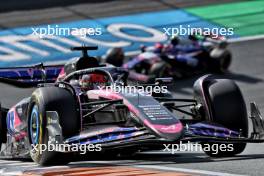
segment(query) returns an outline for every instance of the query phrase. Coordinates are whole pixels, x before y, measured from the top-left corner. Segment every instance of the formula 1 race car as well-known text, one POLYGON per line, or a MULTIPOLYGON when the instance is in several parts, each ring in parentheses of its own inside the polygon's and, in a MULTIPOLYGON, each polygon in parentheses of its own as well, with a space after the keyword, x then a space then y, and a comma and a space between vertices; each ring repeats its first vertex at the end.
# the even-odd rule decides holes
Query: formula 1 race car
MULTIPOLYGON (((125 69, 117 67, 106 67, 95 63, 92 57, 87 57, 86 69, 82 59, 81 63, 72 62, 70 67, 66 64, 64 69, 67 73, 55 82, 39 84, 30 97, 25 98, 9 109, 2 107, 0 122, 0 144, 2 157, 24 157, 29 156, 37 163, 44 165, 65 164, 71 161, 71 154, 78 154, 78 150, 71 148, 63 149, 63 145, 78 146, 88 146, 93 149, 85 154, 89 156, 94 152, 121 152, 125 150, 127 155, 139 151, 144 151, 156 149, 163 149, 165 144, 177 144, 181 142, 198 142, 205 146, 211 146, 215 144, 232 144, 232 150, 222 150, 216 153, 209 148, 204 151, 211 156, 230 156, 241 153, 245 148, 247 142, 264 142, 264 122, 255 104, 251 103, 251 118, 253 122, 253 134, 248 138, 248 116, 244 100, 238 87, 232 80, 217 78, 211 75, 206 75, 198 79, 193 86, 194 94, 194 99, 174 99, 168 92, 158 88, 170 83, 170 78, 158 78, 155 84, 138 85, 133 89, 128 89, 127 81, 128 73, 125 69), (49 146, 51 145, 60 145, 52 148, 55 150, 43 150, 42 146, 49 146), (184 114, 189 118, 180 118, 179 112, 184 114), (116 87, 123 89, 117 91, 116 87)), ((48 80, 46 75, 41 77, 39 72, 39 79, 35 78, 36 82, 48 80)), ((83 50, 92 49, 89 47, 78 47, 74 49, 83 50)), ((3 79, 10 79, 10 74, 2 74, 3 79)), ((18 79, 19 84, 24 77, 18 79)))
POLYGON ((124 60, 124 56, 123 52, 121 48, 115 48, 108 50, 105 59, 106 62, 116 66, 122 66, 123 68, 127 68, 130 72, 129 78, 136 81, 145 82, 149 82, 153 81, 155 77, 167 77, 182 78, 190 76, 195 74, 202 73, 210 72, 215 73, 225 73, 228 69, 231 63, 232 58, 231 53, 227 48, 228 43, 225 38, 211 38, 210 36, 196 35, 190 35, 188 40, 179 39, 176 35, 171 39, 170 44, 166 44, 158 43, 153 47, 148 47, 142 46, 141 49, 142 53, 130 59, 123 64, 124 60))

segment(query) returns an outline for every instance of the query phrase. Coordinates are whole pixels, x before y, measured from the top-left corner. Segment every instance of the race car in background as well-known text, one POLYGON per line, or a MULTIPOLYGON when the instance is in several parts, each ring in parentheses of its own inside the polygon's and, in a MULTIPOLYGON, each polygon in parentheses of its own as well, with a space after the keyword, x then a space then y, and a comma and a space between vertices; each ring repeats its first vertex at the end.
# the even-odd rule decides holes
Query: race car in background
POLYGON ((141 49, 142 53, 136 56, 131 58, 126 62, 124 63, 125 59, 123 51, 121 48, 114 48, 109 50, 106 55, 105 60, 106 62, 116 66, 120 66, 124 68, 127 68, 130 72, 129 78, 136 81, 145 82, 149 82, 153 81, 155 77, 165 77, 167 76, 175 78, 182 78, 186 77, 191 76, 198 73, 225 73, 228 69, 231 63, 232 59, 231 52, 227 49, 228 43, 224 37, 220 37, 216 38, 211 36, 201 35, 190 35, 188 40, 180 38, 176 36, 172 37, 172 38, 169 44, 156 43, 154 47, 148 47, 142 46, 141 49))
MULTIPOLYGON (((86 54, 85 50, 96 48, 87 47, 76 47, 75 50, 83 50, 84 54, 81 58, 74 59, 64 67, 64 72, 60 70, 62 76, 53 83, 45 83, 49 76, 43 76, 31 81, 42 82, 35 90, 30 97, 26 97, 10 108, 1 107, 0 128, 0 145, 5 144, 1 149, 2 157, 14 158, 19 157, 30 157, 37 163, 43 165, 65 164, 71 161, 71 155, 76 152, 62 150, 59 146, 55 151, 41 151, 38 146, 53 144, 87 145, 92 144, 101 146, 102 152, 117 153, 124 151, 129 154, 139 151, 146 151, 156 149, 164 149, 164 144, 177 144, 181 142, 198 142, 205 146, 211 146, 215 144, 232 144, 232 150, 220 150, 216 153, 210 148, 204 151, 211 156, 232 156, 240 153, 246 148, 246 143, 251 142, 257 143, 264 142, 264 122, 256 105, 251 103, 251 117, 253 124, 253 133, 248 138, 248 116, 246 106, 240 90, 232 80, 218 78, 212 75, 206 75, 198 79, 193 85, 194 99, 180 99, 174 98, 167 92, 154 92, 150 95, 137 89, 131 92, 127 91, 117 92, 111 89, 106 89, 107 86, 127 86, 128 71, 123 68, 101 65, 86 54), (180 118, 179 112, 185 114, 185 118, 180 118)), ((168 78, 158 78, 155 84, 149 84, 143 86, 162 86, 170 82, 168 78)), ((17 84, 20 84, 23 78, 19 78, 17 84)), ((10 79, 9 75, 4 79, 10 79)), ((33 69, 28 66, 28 70, 33 69)), ((92 153, 88 152, 88 156, 92 153)))

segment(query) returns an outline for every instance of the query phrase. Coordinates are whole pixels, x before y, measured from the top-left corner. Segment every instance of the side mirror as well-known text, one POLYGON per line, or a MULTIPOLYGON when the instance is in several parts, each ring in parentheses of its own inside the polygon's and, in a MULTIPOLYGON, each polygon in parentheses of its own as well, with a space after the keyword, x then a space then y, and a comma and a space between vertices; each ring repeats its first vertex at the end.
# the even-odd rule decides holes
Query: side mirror
POLYGON ((165 85, 164 84, 166 85, 174 83, 173 82, 173 78, 171 77, 167 77, 165 78, 156 78, 155 80, 155 84, 159 85, 161 84, 165 85))

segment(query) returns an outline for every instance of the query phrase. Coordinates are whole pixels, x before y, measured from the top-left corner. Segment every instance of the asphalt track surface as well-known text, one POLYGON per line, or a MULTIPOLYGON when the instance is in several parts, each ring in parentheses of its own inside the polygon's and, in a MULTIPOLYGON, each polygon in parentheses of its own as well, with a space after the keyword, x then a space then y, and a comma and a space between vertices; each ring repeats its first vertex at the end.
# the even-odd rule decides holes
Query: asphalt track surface
MULTIPOLYGON (((144 167, 150 169, 161 169, 173 171, 184 171, 194 173, 197 175, 202 175, 206 173, 205 171, 214 171, 212 172, 207 172, 207 175, 225 175, 223 173, 246 175, 263 175, 264 171, 264 144, 249 144, 244 152, 236 157, 222 158, 211 158, 200 152, 188 152, 173 154, 160 152, 160 151, 150 153, 138 154, 132 157, 126 158, 127 157, 111 159, 99 158, 94 158, 88 161, 74 162, 66 166, 62 166, 62 168, 71 167, 91 167, 104 166, 109 164, 133 167, 144 167)), ((259 40, 247 41, 231 44, 230 47, 233 54, 233 62, 229 71, 231 72, 224 76, 235 80, 240 87, 247 103, 254 101, 258 104, 262 112, 264 113, 264 58, 264 52, 263 48, 264 44, 264 40, 259 40)), ((21 173, 21 171, 36 169, 41 169, 31 161, 25 160, 0 160, 0 175, 8 175, 6 174, 15 175, 21 173), (5 173, 1 174, 3 170, 5 173)), ((32 89, 20 89, 4 84, 0 84, 0 99, 4 106, 9 106, 31 93, 32 89)), ((175 97, 192 97, 192 83, 199 77, 197 76, 191 78, 177 81, 173 87, 172 87, 175 97)), ((8 20, 5 24, 0 19, 0 23, 2 28, 13 26, 26 25, 23 21, 23 17, 21 17, 20 21, 14 17, 13 21, 8 20)), ((50 21, 40 21, 38 19, 27 23, 47 23, 50 21)), ((79 6, 81 9, 81 5, 75 4, 67 8, 71 8, 79 6)), ((7 12, 0 15, 1 16, 11 13, 22 13, 20 12, 7 12)), ((42 10, 51 10, 59 7, 49 7, 49 9, 39 9, 42 10)), ((157 7, 154 3, 159 1, 153 1, 152 10, 157 7)), ((106 15, 118 15, 113 12, 106 15)), ((59 17, 58 20, 63 20, 64 18, 59 17)), ((69 19, 74 18, 69 15, 69 19)), ((130 12, 124 11, 128 13, 133 13, 135 12, 130 12)), ((51 170, 55 168, 47 168, 51 170)), ((135 3, 139 1, 135 0, 135 3)))
POLYGON ((103 17, 124 15, 137 13, 171 9, 195 6, 199 6, 213 4, 217 4, 229 2, 233 2, 244 1, 242 0, 173 0, 104 0, 91 0, 87 1, 83 0, 38 0, 40 1, 30 0, 21 1, 13 0, 1 2, 0 9, 0 29, 7 29, 11 27, 25 26, 32 25, 44 24, 57 23, 75 20, 86 19, 91 19, 103 17))

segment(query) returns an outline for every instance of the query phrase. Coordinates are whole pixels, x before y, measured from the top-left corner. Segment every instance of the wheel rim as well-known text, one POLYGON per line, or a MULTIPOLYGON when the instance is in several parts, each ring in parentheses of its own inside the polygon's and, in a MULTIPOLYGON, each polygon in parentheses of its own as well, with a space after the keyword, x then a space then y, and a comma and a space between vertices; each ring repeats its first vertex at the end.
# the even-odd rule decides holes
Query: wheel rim
POLYGON ((38 144, 39 134, 39 115, 38 106, 36 105, 34 105, 32 109, 31 115, 30 118, 30 133, 32 144, 38 144))

